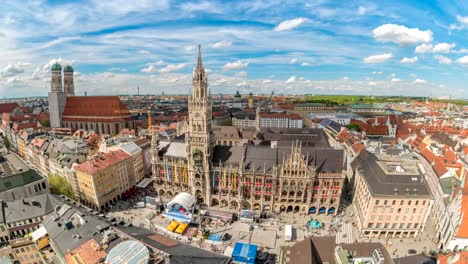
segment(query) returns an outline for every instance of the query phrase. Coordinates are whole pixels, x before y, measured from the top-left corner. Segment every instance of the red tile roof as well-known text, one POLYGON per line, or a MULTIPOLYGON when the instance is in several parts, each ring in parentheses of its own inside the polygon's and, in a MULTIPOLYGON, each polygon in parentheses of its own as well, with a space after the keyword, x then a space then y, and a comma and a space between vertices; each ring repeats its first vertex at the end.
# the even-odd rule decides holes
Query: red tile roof
POLYGON ((361 151, 365 149, 365 146, 360 142, 356 142, 356 143, 352 145, 352 149, 353 151, 356 155, 360 153, 361 151))
POLYGON ((102 154, 96 157, 92 160, 87 161, 84 163, 80 164, 75 167, 75 170, 91 175, 118 163, 132 156, 122 150, 118 150, 102 154))
POLYGON ((468 136, 468 129, 464 129, 460 132, 460 136, 463 138, 467 138, 468 136))
POLYGON ((437 175, 440 177, 447 173, 448 171, 445 166, 445 164, 442 158, 438 156, 437 156, 428 149, 427 148, 423 148, 425 149, 422 149, 421 154, 432 166, 437 175))
POLYGON ((118 96, 73 96, 71 97, 67 97, 64 113, 63 112, 64 119, 68 117, 128 117, 131 115, 126 106, 121 101, 118 96))
POLYGON ((65 255, 65 260, 67 264, 85 263, 88 264, 96 264, 100 262, 100 260, 106 258, 107 254, 97 243, 93 238, 89 240, 65 255), (80 261, 76 261, 77 258, 80 261))
POLYGON ((15 102, 13 103, 6 103, 0 104, 0 113, 10 113, 16 108, 20 106, 15 102))
POLYGON ((462 251, 460 252, 444 254, 446 255, 442 254, 437 255, 437 263, 440 264, 464 264, 468 263, 468 252, 466 251, 462 251), (458 258, 457 262, 452 262, 457 259, 458 258), (461 256, 456 256, 459 254, 461 256), (449 261, 450 259, 450 263, 449 261))
POLYGON ((373 136, 380 135, 388 135, 388 126, 386 125, 373 125, 372 121, 370 124, 362 121, 353 119, 353 120, 349 123, 358 125, 360 128, 362 132, 363 130, 366 134, 367 135, 375 135, 373 136))

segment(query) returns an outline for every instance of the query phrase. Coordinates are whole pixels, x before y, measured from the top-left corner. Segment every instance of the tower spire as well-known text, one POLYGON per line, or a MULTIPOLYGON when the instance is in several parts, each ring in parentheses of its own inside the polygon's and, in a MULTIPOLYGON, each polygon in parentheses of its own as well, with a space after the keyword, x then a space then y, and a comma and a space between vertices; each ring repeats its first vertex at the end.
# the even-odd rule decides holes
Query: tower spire
POLYGON ((201 46, 199 43, 198 48, 198 60, 197 67, 201 68, 203 67, 202 60, 201 50, 201 46))

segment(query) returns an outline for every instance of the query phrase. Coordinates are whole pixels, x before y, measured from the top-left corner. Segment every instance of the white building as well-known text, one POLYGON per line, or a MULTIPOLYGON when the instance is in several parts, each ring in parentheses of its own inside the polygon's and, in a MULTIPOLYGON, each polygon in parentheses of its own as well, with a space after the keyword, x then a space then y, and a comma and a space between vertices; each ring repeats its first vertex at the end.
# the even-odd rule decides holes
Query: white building
POLYGON ((335 113, 310 113, 309 117, 311 118, 309 119, 328 119, 333 121, 344 126, 350 124, 351 120, 354 119, 365 121, 362 117, 354 113, 343 113, 337 112, 335 113))

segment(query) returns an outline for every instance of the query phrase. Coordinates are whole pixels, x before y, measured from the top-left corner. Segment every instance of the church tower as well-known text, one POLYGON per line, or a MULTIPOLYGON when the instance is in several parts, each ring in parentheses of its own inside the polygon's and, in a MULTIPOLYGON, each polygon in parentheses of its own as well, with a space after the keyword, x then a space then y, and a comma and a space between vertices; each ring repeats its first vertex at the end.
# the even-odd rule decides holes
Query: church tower
POLYGON ((73 77, 74 72, 72 67, 70 65, 66 65, 63 70, 64 74, 64 91, 67 96, 73 96, 75 95, 74 90, 74 81, 73 77))
POLYGON ((192 195, 197 199, 202 198, 207 205, 211 205, 211 189, 210 170, 212 154, 215 142, 211 126, 212 116, 212 104, 208 88, 206 73, 202 63, 201 48, 199 44, 198 62, 193 72, 193 85, 192 92, 188 100, 189 121, 186 137, 188 160, 188 164, 190 175, 192 190, 192 195))
POLYGON ((62 116, 65 106, 66 96, 62 89, 62 69, 60 64, 56 63, 51 68, 52 75, 51 80, 51 89, 48 95, 49 111, 49 116, 51 127, 61 127, 62 116))

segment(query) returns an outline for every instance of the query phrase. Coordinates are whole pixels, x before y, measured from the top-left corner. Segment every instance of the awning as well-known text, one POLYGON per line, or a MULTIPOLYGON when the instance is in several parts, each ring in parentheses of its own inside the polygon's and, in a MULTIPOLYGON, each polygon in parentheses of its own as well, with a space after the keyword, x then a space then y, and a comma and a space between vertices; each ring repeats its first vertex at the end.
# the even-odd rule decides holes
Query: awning
POLYGON ((137 184, 136 187, 141 188, 146 188, 153 180, 150 178, 145 178, 137 184))
POLYGON ((48 233, 44 226, 42 226, 36 230, 35 231, 31 233, 31 236, 34 242, 35 242, 39 239, 40 239, 46 235, 48 234, 48 233))

